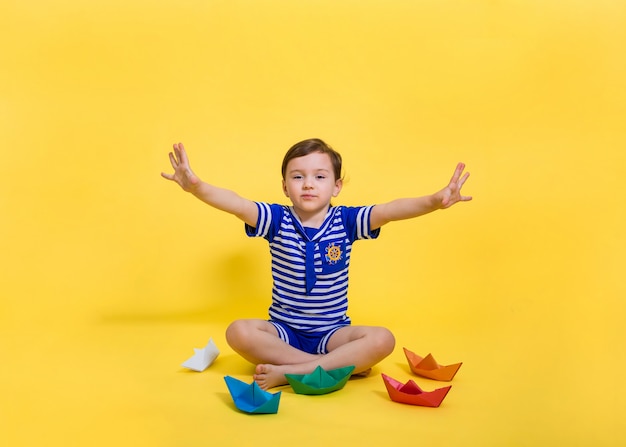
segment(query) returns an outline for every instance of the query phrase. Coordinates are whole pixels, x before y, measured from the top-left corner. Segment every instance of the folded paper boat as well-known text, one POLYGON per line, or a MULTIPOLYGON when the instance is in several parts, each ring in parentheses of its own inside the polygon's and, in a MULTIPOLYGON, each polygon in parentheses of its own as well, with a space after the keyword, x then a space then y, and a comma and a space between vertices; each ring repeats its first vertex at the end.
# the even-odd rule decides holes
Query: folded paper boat
POLYGON ((413 405, 431 407, 439 407, 441 403, 451 388, 451 385, 428 392, 422 390, 414 381, 410 380, 404 384, 384 374, 381 374, 388 393, 391 400, 396 402, 413 405))
POLYGON ((229 376, 224 376, 225 381, 236 407, 243 412, 253 414, 275 414, 278 410, 281 392, 270 393, 261 389, 255 381, 249 384, 229 376))
POLYGON ((182 366, 199 372, 204 371, 207 367, 211 365, 220 352, 211 338, 205 348, 194 348, 194 355, 183 363, 182 366))
POLYGON ((321 366, 317 366, 315 370, 311 373, 303 375, 293 374, 285 374, 286 379, 297 394, 314 395, 325 394, 342 389, 349 379, 356 366, 350 366, 326 371, 321 366))
POLYGON ((432 379, 442 381, 451 381, 461 366, 462 362, 445 366, 439 365, 430 353, 425 357, 423 358, 407 349, 403 348, 410 367, 413 372, 418 375, 432 379))

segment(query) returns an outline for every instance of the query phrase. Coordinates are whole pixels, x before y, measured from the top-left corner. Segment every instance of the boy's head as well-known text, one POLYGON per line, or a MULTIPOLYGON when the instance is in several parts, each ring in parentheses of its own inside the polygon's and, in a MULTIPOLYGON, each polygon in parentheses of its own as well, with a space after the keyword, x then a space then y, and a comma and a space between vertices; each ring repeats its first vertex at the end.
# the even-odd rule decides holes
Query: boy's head
POLYGON ((283 180, 285 180, 288 162, 296 158, 305 156, 315 152, 323 153, 328 155, 331 161, 333 168, 334 180, 341 180, 342 160, 341 155, 320 139, 313 138, 301 141, 292 146, 287 152, 284 157, 281 170, 283 180))

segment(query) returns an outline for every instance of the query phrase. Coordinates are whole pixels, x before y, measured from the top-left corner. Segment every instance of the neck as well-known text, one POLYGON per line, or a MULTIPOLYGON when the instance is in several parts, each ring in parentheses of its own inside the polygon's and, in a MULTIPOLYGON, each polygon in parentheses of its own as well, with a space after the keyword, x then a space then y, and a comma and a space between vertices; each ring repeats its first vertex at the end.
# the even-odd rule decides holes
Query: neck
POLYGON ((307 212, 299 209, 293 208, 295 214, 299 220, 302 226, 306 227, 315 228, 319 228, 324 221, 328 212, 330 205, 318 211, 311 212, 307 212))

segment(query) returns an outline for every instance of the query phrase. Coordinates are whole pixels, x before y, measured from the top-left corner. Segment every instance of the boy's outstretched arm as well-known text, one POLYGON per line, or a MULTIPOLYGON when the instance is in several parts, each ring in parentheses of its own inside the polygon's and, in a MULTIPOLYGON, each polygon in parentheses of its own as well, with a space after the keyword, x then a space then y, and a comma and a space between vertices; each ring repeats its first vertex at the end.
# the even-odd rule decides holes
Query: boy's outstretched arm
POLYGON ((236 216, 252 227, 257 226, 258 210, 256 205, 253 201, 243 198, 233 191, 215 186, 204 182, 191 171, 187 154, 182 143, 173 144, 173 152, 169 152, 169 159, 174 170, 174 174, 160 173, 164 178, 177 183, 184 191, 189 192, 204 202, 217 209, 227 212, 236 216))
POLYGON ((390 202, 374 206, 371 213, 370 219, 370 223, 372 230, 376 229, 392 221, 414 218, 434 211, 440 209, 448 208, 458 202, 471 200, 472 196, 467 196, 461 195, 461 189, 465 182, 469 176, 469 172, 463 173, 465 166, 463 163, 459 163, 456 168, 452 177, 448 185, 441 190, 431 195, 421 197, 397 199, 390 202))

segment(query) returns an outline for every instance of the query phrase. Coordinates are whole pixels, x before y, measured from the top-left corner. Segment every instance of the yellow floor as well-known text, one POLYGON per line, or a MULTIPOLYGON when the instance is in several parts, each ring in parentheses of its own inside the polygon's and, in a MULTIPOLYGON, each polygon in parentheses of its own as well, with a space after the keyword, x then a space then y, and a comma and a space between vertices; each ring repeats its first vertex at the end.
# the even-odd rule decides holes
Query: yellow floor
POLYGON ((2 350, 7 360, 3 369, 3 437, 7 445, 33 446, 38 445, 247 445, 273 438, 277 445, 334 443, 377 445, 387 442, 425 442, 438 446, 467 445, 548 445, 562 443, 569 445, 619 445, 625 438, 620 430, 624 390, 619 371, 624 365, 609 359, 601 365, 588 364, 593 352, 579 358, 550 342, 533 345, 509 332, 492 337, 475 335, 477 331, 457 331, 454 337, 441 337, 434 325, 395 328, 399 347, 366 378, 352 380, 339 392, 321 396, 301 396, 284 386, 277 415, 246 415, 235 408, 223 380, 225 374, 250 382, 251 366, 232 353, 223 342, 223 325, 180 320, 133 321, 112 319, 69 330, 51 327, 48 331, 32 334, 14 330, 2 350), (443 384, 411 375, 401 348, 403 344, 425 354, 431 350, 443 362, 464 362, 440 408, 415 407, 394 403, 389 399, 379 373, 383 372, 403 382, 412 379, 428 391, 443 384), (179 366, 191 353, 191 347, 202 345, 210 334, 222 352, 213 365, 202 373, 191 372, 179 366), (616 373, 603 374, 612 367, 616 373))
POLYGON ((438 446, 615 446, 624 444, 626 316, 624 270, 626 212, 622 190, 626 140, 626 7, 619 1, 572 2, 568 0, 314 1, 64 1, 3 2, 0 8, 0 142, 0 445, 4 446, 381 445, 387 443, 438 446), (268 249, 264 241, 246 239, 241 223, 201 204, 161 178, 172 142, 185 141, 195 170, 204 179, 256 200, 282 202, 279 168, 285 150, 298 140, 321 136, 343 154, 347 181, 337 203, 359 205, 430 193, 446 184, 457 161, 464 161, 472 175, 464 188, 475 200, 416 220, 386 225, 379 239, 356 244, 351 262, 350 314, 355 324, 384 325, 396 334, 397 349, 364 379, 352 380, 338 393, 308 398, 284 388, 278 415, 247 416, 234 408, 223 379, 226 374, 249 382, 253 367, 231 352, 224 340, 224 328, 235 318, 265 316, 270 292, 268 249), (380 373, 430 389, 442 384, 411 375, 401 347, 423 354, 432 352, 441 363, 464 362, 441 408, 418 408, 389 401, 380 373), (212 336, 222 353, 205 373, 190 372, 179 366, 212 336))

